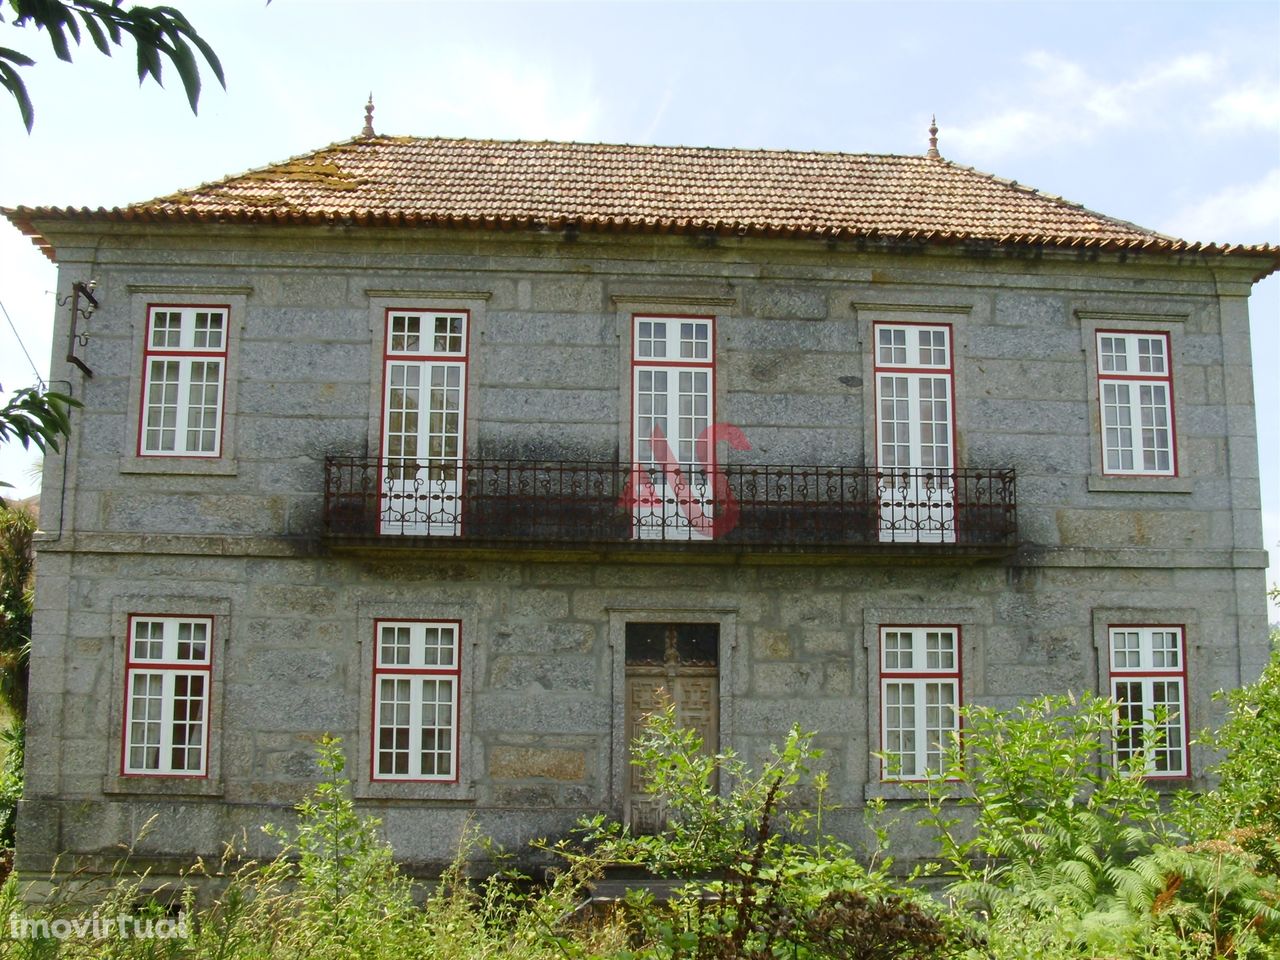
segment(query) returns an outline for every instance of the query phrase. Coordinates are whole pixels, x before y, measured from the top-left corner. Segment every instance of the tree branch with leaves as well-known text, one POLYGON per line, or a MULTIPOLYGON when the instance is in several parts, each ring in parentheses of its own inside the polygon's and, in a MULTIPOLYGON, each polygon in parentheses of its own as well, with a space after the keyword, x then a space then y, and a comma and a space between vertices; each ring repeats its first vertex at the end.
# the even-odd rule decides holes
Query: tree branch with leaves
MULTIPOLYGON (((0 22, 19 28, 31 27, 47 33, 57 59, 72 62, 72 45, 79 46, 85 34, 101 54, 110 56, 114 47, 123 47, 126 35, 134 40, 139 83, 150 77, 162 86, 162 67, 167 58, 179 74, 193 113, 197 111, 201 82, 198 57, 202 58, 225 90, 225 79, 219 57, 180 11, 170 6, 132 6, 124 9, 120 0, 8 0, 7 4, 0 0, 0 22), (9 19, 4 19, 7 6, 9 19)), ((0 85, 14 97, 28 132, 34 123, 34 107, 19 69, 35 65, 33 58, 19 51, 0 45, 0 85)))
POLYGON ((42 451, 49 449, 59 451, 58 438, 70 435, 70 409, 83 405, 69 395, 53 391, 42 391, 31 388, 17 390, 0 411, 0 444, 16 438, 27 449, 33 444, 42 451))

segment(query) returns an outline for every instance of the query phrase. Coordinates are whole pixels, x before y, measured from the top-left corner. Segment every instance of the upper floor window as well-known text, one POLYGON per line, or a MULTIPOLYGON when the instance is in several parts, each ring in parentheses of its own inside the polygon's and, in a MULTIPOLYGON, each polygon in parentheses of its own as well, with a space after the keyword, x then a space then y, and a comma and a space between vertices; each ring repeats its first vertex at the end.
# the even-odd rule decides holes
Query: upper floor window
POLYGON ((1097 335, 1097 362, 1102 433, 1103 470, 1105 474, 1171 476, 1176 473, 1176 461, 1169 334, 1165 333, 1143 333, 1099 331, 1097 335))
POLYGON ((945 766, 945 754, 958 727, 961 685, 959 630, 956 626, 885 626, 880 629, 881 747, 885 766, 883 779, 920 779, 941 774, 945 766))
POLYGON ((372 780, 456 781, 460 664, 460 624, 455 621, 379 621, 375 622, 373 758, 372 780))
POLYGON ((948 542, 955 540, 954 439, 954 399, 951 326, 908 323, 876 323, 873 328, 876 395, 876 454, 879 471, 880 537, 881 541, 948 542))
POLYGON ((208 617, 136 616, 130 616, 126 669, 125 740, 121 773, 128 775, 205 776, 207 770, 210 690, 212 665, 213 618, 208 617))
POLYGON ((382 446, 384 461, 381 479, 381 533, 391 534, 458 535, 461 530, 461 480, 464 445, 469 313, 460 311, 387 310, 382 446))
POLYGON ((220 457, 221 453, 229 310, 225 307, 154 305, 148 309, 139 446, 140 456, 220 457))
POLYGON ((644 539, 706 539, 707 523, 713 518, 715 496, 712 487, 714 447, 710 436, 714 417, 714 321, 712 317, 636 315, 633 319, 632 382, 633 485, 633 536, 644 539))
POLYGON ((1112 697, 1118 705, 1119 720, 1124 724, 1117 732, 1115 743, 1116 759, 1123 763, 1143 754, 1147 775, 1155 777, 1179 777, 1188 775, 1184 629, 1180 626, 1124 626, 1109 626, 1110 681, 1112 697))

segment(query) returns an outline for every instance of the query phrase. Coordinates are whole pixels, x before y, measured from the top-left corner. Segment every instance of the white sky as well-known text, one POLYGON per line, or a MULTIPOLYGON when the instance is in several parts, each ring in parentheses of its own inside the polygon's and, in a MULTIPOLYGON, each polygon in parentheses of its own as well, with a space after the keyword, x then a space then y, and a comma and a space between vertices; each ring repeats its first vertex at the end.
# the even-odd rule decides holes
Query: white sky
MULTIPOLYGON (((0 24, 0 46, 15 47, 39 60, 25 75, 37 109, 34 133, 24 133, 15 107, 0 98, 0 205, 123 205, 263 165, 358 134, 370 90, 377 104, 375 127, 383 133, 911 153, 924 151, 930 112, 938 114, 942 155, 1152 228, 1196 240, 1280 243, 1280 2, 1222 3, 457 3, 297 0, 174 0, 219 53, 229 80, 224 93, 208 75, 199 117, 191 116, 175 73, 165 89, 136 86, 131 49, 107 59, 87 47, 72 66, 56 61, 44 36, 0 24)), ((1258 284, 1251 305, 1267 546, 1280 559, 1280 380, 1272 368, 1280 355, 1280 276, 1258 284)), ((8 223, 0 223, 0 299, 43 375, 48 371, 54 269, 8 223)), ((9 390, 31 384, 36 377, 0 313, 0 383, 9 390)), ((22 491, 33 486, 19 446, 0 449, 0 476, 22 491)))

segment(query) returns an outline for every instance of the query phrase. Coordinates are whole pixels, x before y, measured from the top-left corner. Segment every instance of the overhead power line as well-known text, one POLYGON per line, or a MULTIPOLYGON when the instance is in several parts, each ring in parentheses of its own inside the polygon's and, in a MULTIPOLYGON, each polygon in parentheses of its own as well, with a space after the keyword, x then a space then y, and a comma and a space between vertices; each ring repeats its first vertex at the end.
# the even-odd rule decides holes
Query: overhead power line
POLYGON ((10 316, 2 301, 0 301, 0 312, 3 312, 6 320, 35 375, 38 386, 42 391, 48 388, 25 345, 10 316))

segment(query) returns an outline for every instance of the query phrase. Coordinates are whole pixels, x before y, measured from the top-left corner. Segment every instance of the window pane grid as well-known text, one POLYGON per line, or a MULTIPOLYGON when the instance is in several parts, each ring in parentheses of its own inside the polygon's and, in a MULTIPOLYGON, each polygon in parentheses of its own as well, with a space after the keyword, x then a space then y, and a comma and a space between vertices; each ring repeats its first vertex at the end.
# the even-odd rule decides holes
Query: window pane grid
POLYGON ((1109 629, 1110 655, 1112 669, 1111 694, 1117 705, 1117 726, 1114 739, 1115 760, 1123 767, 1140 757, 1148 776, 1185 776, 1189 770, 1185 726, 1185 681, 1182 673, 1184 632, 1178 627, 1113 627, 1109 629))
POLYGON ((1097 349, 1102 440, 1103 467, 1108 474, 1173 475, 1175 470, 1171 379, 1167 336, 1142 336, 1135 334, 1098 334, 1097 349))
POLYGON ((206 618, 131 617, 126 674, 126 707, 123 773, 134 774, 202 776, 206 771, 211 659, 211 621, 206 618))
POLYGON ((467 314, 426 311, 399 311, 387 314, 383 409, 382 452, 386 460, 380 480, 380 531, 387 535, 460 535, 463 521, 462 463, 465 452, 465 417, 467 381, 467 314))
POLYGON ((449 355, 462 357, 466 355, 467 315, 463 313, 439 313, 426 311, 389 312, 387 319, 386 353, 390 355, 449 355))
POLYGON ((914 468, 942 471, 942 479, 905 478, 901 493, 891 497, 882 512, 882 531, 892 540, 899 526, 921 523, 928 527, 948 520, 954 507, 949 475, 954 466, 953 447, 953 386, 951 370, 950 328, 877 324, 875 328, 876 352, 876 396, 877 465, 883 469, 914 468))
POLYGON ((951 367, 950 330, 946 327, 925 327, 914 325, 894 325, 876 324, 876 367, 932 367, 947 368, 951 367))
POLYGON ((224 392, 227 315, 225 311, 193 308, 161 309, 150 310, 147 353, 144 357, 143 419, 138 451, 143 455, 199 456, 215 457, 220 454, 221 423, 224 392), (157 356, 154 351, 164 351, 164 356, 157 356))
MULTIPOLYGON (((708 436, 712 422, 713 400, 713 373, 711 367, 711 321, 702 320, 658 320, 651 318, 636 318, 634 361, 669 360, 664 367, 637 366, 634 371, 633 415, 635 464, 650 474, 649 482, 662 489, 668 482, 663 452, 669 452, 687 481, 695 486, 706 483, 705 469, 714 453, 708 436), (666 444, 666 451, 655 443, 659 436, 666 444), (701 364, 693 367, 681 365, 690 362, 701 364)), ((656 514, 660 520, 683 525, 686 516, 656 514)), ((650 504, 644 510, 667 510, 650 504)))
POLYGON ((394 622, 377 625, 378 647, 375 665, 374 779, 435 780, 453 781, 456 771, 456 737, 458 694, 458 624, 437 622, 394 622))
POLYGON ((895 627, 880 629, 882 717, 881 745, 885 779, 912 779, 940 775, 944 769, 946 752, 959 725, 958 712, 960 691, 958 633, 955 628, 933 627, 895 627))
POLYGON ((678 366, 683 363, 711 364, 712 358, 712 323, 709 319, 687 318, 659 318, 638 316, 634 318, 632 355, 634 360, 663 362, 678 366))

